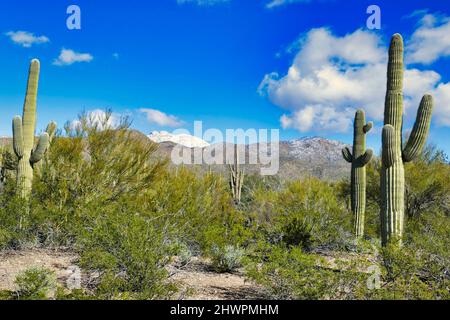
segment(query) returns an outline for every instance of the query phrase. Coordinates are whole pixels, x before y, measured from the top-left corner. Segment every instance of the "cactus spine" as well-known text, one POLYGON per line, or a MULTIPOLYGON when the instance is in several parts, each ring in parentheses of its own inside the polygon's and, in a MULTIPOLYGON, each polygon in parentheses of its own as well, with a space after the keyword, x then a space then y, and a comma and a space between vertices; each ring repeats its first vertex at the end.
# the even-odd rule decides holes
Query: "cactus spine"
POLYGON ((389 51, 389 59, 387 77, 387 90, 384 117, 384 125, 382 135, 382 158, 381 181, 381 196, 382 200, 380 212, 382 241, 383 245, 387 245, 390 240, 395 239, 400 245, 404 227, 404 198, 405 194, 404 163, 413 160, 422 150, 427 138, 431 120, 433 104, 433 98, 429 95, 425 95, 421 101, 414 128, 406 145, 402 152, 403 80, 404 66, 403 59, 404 53, 403 40, 400 34, 395 34, 392 38, 389 51))
POLYGON ((353 153, 347 147, 342 150, 343 156, 346 161, 352 164, 351 175, 351 207, 355 217, 355 233, 358 238, 364 236, 364 226, 366 202, 366 166, 372 158, 374 152, 370 149, 366 150, 366 135, 373 127, 373 122, 366 123, 365 114, 364 110, 358 110, 355 115, 354 128, 354 134, 353 153))
POLYGON ((29 72, 26 96, 23 109, 23 120, 20 116, 16 116, 13 120, 13 145, 15 154, 18 158, 17 175, 17 186, 21 196, 24 198, 28 198, 31 192, 33 175, 33 166, 41 160, 49 144, 49 136, 47 132, 43 133, 40 137, 36 148, 34 148, 36 117, 36 106, 40 65, 39 61, 35 59, 31 61, 29 72))
POLYGON ((231 177, 230 184, 233 198, 236 204, 239 204, 241 200, 241 194, 244 178, 244 170, 241 170, 240 167, 239 154, 237 145, 235 145, 234 148, 234 164, 230 165, 231 177))

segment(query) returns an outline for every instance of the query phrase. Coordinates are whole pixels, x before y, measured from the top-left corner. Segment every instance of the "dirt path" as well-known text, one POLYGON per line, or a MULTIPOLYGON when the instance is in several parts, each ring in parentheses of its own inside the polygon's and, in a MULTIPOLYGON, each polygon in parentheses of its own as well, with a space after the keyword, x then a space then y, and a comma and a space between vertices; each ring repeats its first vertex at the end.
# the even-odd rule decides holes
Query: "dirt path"
MULTIPOLYGON (((242 272, 220 274, 213 271, 208 260, 201 258, 193 258, 191 262, 186 266, 182 268, 178 268, 174 265, 170 265, 168 269, 171 275, 170 280, 175 281, 179 284, 180 292, 178 299, 195 300, 240 300, 264 298, 262 289, 253 283, 246 280, 242 272)), ((54 271, 60 284, 66 286, 68 278, 73 274, 78 258, 77 256, 72 253, 61 250, 33 249, 32 250, 12 251, 8 251, 0 252, 0 290, 14 290, 14 280, 19 273, 33 267, 44 267, 54 271)), ((84 284, 87 279, 83 279, 84 284)))
POLYGON ((208 260, 201 258, 193 258, 189 264, 181 269, 173 267, 168 268, 173 275, 171 279, 181 283, 182 293, 179 299, 196 300, 241 300, 264 299, 263 289, 245 278, 241 270, 234 273, 224 273, 220 274, 213 271, 208 260))

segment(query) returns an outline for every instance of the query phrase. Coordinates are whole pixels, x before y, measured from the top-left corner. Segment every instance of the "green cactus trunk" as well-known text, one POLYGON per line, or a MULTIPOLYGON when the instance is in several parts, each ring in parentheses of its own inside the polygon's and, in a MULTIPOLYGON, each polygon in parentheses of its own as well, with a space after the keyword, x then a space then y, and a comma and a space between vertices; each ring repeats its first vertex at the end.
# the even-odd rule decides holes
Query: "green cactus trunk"
POLYGON ((13 121, 13 144, 15 153, 18 158, 17 175, 17 187, 20 193, 23 198, 28 198, 31 192, 33 176, 33 166, 41 160, 48 146, 49 136, 46 132, 40 136, 37 147, 34 149, 36 118, 36 108, 38 85, 40 69, 40 64, 38 60, 32 60, 30 67, 25 101, 23 109, 23 120, 20 116, 16 116, 13 121))
POLYGON ((233 198, 236 204, 239 204, 241 201, 241 193, 244 180, 244 174, 245 176, 244 170, 240 169, 239 151, 237 145, 235 145, 234 148, 234 164, 230 166, 231 175, 230 180, 230 185, 232 193, 233 198))
POLYGON ((370 161, 373 155, 372 149, 366 150, 366 135, 371 129, 373 125, 372 122, 366 123, 365 114, 363 110, 358 110, 355 115, 354 128, 354 135, 353 152, 352 154, 348 148, 343 148, 343 155, 345 160, 352 164, 351 175, 351 207, 355 217, 355 233, 358 238, 364 236, 365 209, 366 207, 366 166, 370 161))
POLYGON ((383 245, 387 245, 390 240, 394 239, 400 243, 404 228, 404 212, 405 182, 404 163, 412 160, 421 152, 426 141, 430 125, 433 105, 432 96, 425 95, 419 107, 417 119, 410 137, 402 153, 403 100, 403 80, 404 66, 403 59, 404 53, 402 36, 396 33, 392 39, 389 52, 388 77, 384 119, 382 138, 381 199, 381 232, 383 245))

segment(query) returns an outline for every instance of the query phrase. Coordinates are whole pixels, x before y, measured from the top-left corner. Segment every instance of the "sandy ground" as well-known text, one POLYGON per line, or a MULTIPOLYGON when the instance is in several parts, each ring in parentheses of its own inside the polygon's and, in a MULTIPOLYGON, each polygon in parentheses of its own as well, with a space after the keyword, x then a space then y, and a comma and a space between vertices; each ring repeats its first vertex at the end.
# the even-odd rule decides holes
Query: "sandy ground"
MULTIPOLYGON (((171 275, 170 280, 175 281, 180 285, 180 292, 177 299, 196 300, 243 300, 263 298, 262 289, 245 278, 241 271, 234 273, 226 273, 220 274, 213 271, 208 260, 200 258, 193 258, 191 262, 182 268, 178 268, 174 263, 167 268, 171 275)), ((76 265, 78 257, 72 253, 62 250, 34 249, 29 250, 0 252, 0 290, 15 290, 14 279, 21 272, 33 267, 44 267, 54 271, 60 284, 66 287, 68 282, 78 268, 76 265)), ((86 282, 86 275, 82 274, 82 283, 86 282)))
POLYGON ((11 251, 6 251, 0 252, 0 290, 14 290, 14 280, 18 274, 30 268, 37 267, 43 267, 54 271, 60 283, 65 284, 76 268, 75 262, 77 261, 77 257, 69 252, 60 250, 31 249, 33 250, 11 251))
POLYGON ((241 300, 264 299, 263 289, 245 278, 241 270, 234 273, 224 273, 220 274, 215 272, 212 269, 209 261, 202 258, 193 258, 189 264, 181 269, 178 269, 172 266, 169 269, 173 275, 171 279, 181 283, 181 294, 180 299, 197 300, 241 300))

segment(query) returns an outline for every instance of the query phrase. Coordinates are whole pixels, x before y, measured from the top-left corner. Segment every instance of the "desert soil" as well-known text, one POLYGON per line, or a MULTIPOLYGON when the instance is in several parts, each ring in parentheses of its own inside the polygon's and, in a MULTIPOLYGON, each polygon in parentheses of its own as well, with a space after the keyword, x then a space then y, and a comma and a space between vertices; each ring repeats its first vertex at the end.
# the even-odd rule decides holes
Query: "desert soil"
MULTIPOLYGON (((193 258, 189 264, 181 268, 177 267, 175 264, 168 267, 169 273, 171 274, 170 279, 177 282, 181 288, 178 299, 197 300, 205 299, 208 300, 239 300, 264 298, 263 289, 245 278, 241 270, 234 273, 224 273, 220 274, 213 271, 208 260, 201 258, 193 258)), ((69 251, 61 250, 35 249, 15 251, 8 251, 0 252, 0 290, 15 290, 14 279, 21 272, 33 267, 44 267, 54 271, 60 284, 66 286, 68 280, 77 268, 78 257, 69 251)), ((88 280, 83 279, 83 284, 88 280)), ((87 277, 84 273, 81 277, 87 277)))

